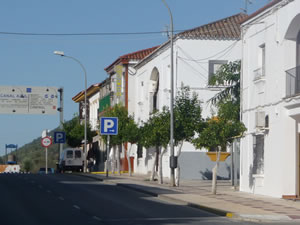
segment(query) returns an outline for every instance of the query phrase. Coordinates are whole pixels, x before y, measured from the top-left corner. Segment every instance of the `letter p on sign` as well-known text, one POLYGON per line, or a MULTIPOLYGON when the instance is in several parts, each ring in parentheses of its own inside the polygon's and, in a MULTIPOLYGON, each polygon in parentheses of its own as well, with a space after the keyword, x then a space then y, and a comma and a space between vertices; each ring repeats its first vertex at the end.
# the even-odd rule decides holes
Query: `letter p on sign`
POLYGON ((103 135, 117 135, 118 133, 118 118, 116 117, 101 117, 100 126, 100 134, 103 135))

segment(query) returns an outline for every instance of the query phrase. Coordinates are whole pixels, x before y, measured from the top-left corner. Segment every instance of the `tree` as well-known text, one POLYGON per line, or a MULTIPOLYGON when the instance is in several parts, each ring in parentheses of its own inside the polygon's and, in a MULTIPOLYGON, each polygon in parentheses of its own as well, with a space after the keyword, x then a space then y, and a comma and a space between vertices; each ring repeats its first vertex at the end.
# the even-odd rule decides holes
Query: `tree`
POLYGON ((130 144, 130 148, 128 149, 127 156, 129 171, 129 176, 133 175, 132 174, 132 167, 130 159, 131 151, 133 144, 135 144, 139 142, 141 137, 141 129, 139 129, 132 116, 129 116, 125 129, 126 129, 124 137, 124 142, 129 142, 130 144))
POLYGON ((207 119, 207 121, 198 128, 198 132, 199 136, 192 141, 196 148, 206 148, 210 151, 214 151, 217 150, 217 160, 216 165, 213 170, 213 187, 212 192, 216 195, 216 177, 218 168, 220 151, 225 151, 227 144, 231 143, 236 136, 240 136, 244 133, 246 129, 244 125, 240 120, 240 60, 223 65, 211 79, 210 81, 210 85, 225 85, 224 89, 213 97, 210 101, 218 108, 218 115, 207 119))
POLYGON ((143 124, 141 142, 143 146, 147 148, 154 147, 156 151, 154 156, 155 158, 150 179, 152 181, 154 180, 155 168, 158 159, 159 177, 159 183, 161 184, 163 183, 162 164, 162 158, 166 151, 170 140, 170 112, 165 106, 161 112, 156 112, 152 114, 147 122, 143 124))
MULTIPOLYGON (((78 115, 74 115, 74 117, 69 121, 63 123, 63 129, 66 133, 66 138, 67 144, 71 147, 77 147, 82 145, 82 141, 84 138, 84 124, 82 124, 81 125, 80 120, 78 115)), ((91 125, 87 124, 87 138, 88 142, 92 142, 92 138, 97 135, 95 131, 92 131, 90 126, 91 125)))
MULTIPOLYGON (((113 166, 112 169, 113 174, 115 170, 115 154, 117 151, 117 171, 120 175, 120 151, 122 148, 123 144, 127 142, 128 134, 127 135, 128 129, 128 124, 132 122, 133 118, 128 116, 128 112, 126 108, 125 107, 118 104, 113 107, 109 109, 105 112, 103 116, 108 117, 117 117, 118 119, 118 134, 116 135, 112 135, 110 139, 110 144, 114 147, 112 148, 113 152, 112 151, 113 155, 112 164, 113 166), (115 153, 115 150, 118 146, 118 149, 115 153)), ((107 136, 102 136, 102 137, 106 144, 107 140, 107 136)))
MULTIPOLYGON (((191 94, 189 87, 182 87, 178 92, 175 99, 174 110, 174 132, 175 146, 178 146, 176 153, 177 158, 179 158, 184 141, 191 142, 194 137, 196 132, 196 128, 200 126, 203 122, 201 115, 201 107, 199 102, 198 97, 195 93, 191 94)), ((180 174, 180 166, 178 162, 177 169, 175 170, 176 174, 176 186, 179 186, 180 174)))
POLYGON ((240 103, 240 79, 241 61, 233 61, 235 62, 230 62, 221 66, 217 73, 213 75, 209 81, 209 84, 215 86, 220 86, 225 87, 223 90, 218 93, 211 99, 209 100, 214 104, 218 104, 216 103, 227 101, 231 101, 234 103, 240 103))
POLYGON ((23 161, 23 170, 26 172, 31 172, 31 171, 33 168, 33 163, 31 159, 27 158, 23 161))

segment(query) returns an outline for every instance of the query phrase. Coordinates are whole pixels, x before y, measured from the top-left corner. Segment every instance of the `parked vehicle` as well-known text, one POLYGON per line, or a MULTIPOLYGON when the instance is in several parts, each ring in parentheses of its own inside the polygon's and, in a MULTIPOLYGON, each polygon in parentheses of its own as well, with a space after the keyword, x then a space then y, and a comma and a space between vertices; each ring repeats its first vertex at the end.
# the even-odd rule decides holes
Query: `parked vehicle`
POLYGON ((66 148, 68 149, 64 149, 60 156, 58 167, 59 172, 70 171, 75 171, 80 172, 78 171, 83 171, 84 159, 83 151, 80 149, 70 148, 66 148))
MULTIPOLYGON (((46 173, 46 169, 44 168, 40 168, 38 172, 40 174, 45 174, 46 173)), ((55 171, 54 168, 48 168, 48 172, 47 170, 48 174, 54 174, 55 171)))

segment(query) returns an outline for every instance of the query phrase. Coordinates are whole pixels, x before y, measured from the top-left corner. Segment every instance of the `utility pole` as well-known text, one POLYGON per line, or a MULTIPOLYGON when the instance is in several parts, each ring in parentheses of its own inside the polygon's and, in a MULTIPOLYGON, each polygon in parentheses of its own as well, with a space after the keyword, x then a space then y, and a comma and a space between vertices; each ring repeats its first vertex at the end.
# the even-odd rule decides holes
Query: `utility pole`
MULTIPOLYGON (((58 91, 60 94, 60 108, 58 110, 60 113, 60 122, 59 126, 60 130, 63 130, 63 124, 64 120, 63 113, 64 109, 63 108, 63 91, 64 93, 63 87, 62 87, 58 89, 58 91)), ((63 143, 60 143, 59 146, 59 158, 60 160, 60 156, 63 150, 63 143)))
POLYGON ((171 59, 170 66, 170 87, 171 91, 170 96, 170 168, 171 172, 170 177, 170 184, 171 186, 175 186, 175 169, 177 166, 177 157, 174 156, 174 115, 173 111, 174 101, 174 86, 173 61, 173 31, 174 33, 173 24, 173 18, 172 13, 168 5, 165 0, 162 0, 168 10, 170 18, 171 27, 170 40, 170 50, 171 48, 170 57, 170 61, 171 59))
POLYGON ((248 14, 248 6, 253 3, 252 0, 245 0, 245 7, 241 10, 246 14, 248 14))

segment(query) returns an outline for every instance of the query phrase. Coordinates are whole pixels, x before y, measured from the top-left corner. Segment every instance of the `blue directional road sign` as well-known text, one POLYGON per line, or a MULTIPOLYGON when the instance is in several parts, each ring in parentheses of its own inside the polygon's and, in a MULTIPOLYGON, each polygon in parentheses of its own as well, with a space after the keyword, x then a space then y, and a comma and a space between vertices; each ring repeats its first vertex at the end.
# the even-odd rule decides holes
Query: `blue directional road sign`
POLYGON ((117 135, 118 133, 118 118, 116 117, 101 117, 100 126, 100 134, 103 135, 117 135))
POLYGON ((66 136, 65 132, 61 131, 58 131, 54 132, 54 143, 65 143, 66 141, 66 136))

